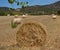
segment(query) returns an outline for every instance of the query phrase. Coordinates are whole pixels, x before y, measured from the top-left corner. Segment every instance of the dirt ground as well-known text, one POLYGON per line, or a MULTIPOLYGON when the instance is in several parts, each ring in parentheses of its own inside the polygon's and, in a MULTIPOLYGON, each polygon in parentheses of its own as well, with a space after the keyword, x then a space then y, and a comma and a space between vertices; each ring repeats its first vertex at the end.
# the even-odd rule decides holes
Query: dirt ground
MULTIPOLYGON (((52 16, 50 15, 42 15, 40 16, 27 16, 27 18, 25 19, 23 19, 23 21, 26 20, 24 21, 33 20, 38 21, 44 25, 44 27, 47 31, 47 39, 46 43, 43 47, 39 48, 41 47, 31 47, 33 48, 29 47, 30 48, 23 47, 25 48, 20 48, 15 44, 17 43, 16 40, 16 34, 18 30, 19 26, 17 28, 13 29, 12 29, 10 24, 12 19, 13 19, 13 16, 8 16, 10 17, 6 16, 0 16, 0 50, 60 50, 60 16, 56 16, 58 17, 56 19, 52 19, 52 16)), ((20 15, 19 17, 21 17, 20 15)))

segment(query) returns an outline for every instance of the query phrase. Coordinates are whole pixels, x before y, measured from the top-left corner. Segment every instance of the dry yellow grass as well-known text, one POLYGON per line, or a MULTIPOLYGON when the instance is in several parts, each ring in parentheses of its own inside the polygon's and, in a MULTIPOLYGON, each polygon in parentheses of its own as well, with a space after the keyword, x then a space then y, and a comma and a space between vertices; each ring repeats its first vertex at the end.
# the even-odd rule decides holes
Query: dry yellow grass
POLYGON ((24 47, 20 48, 16 45, 15 46, 16 43, 16 35, 17 31, 20 26, 16 27, 18 28, 13 29, 10 27, 10 23, 13 17, 11 15, 10 17, 4 16, 0 16, 0 50, 56 50, 60 50, 60 16, 56 16, 58 17, 56 19, 52 19, 52 16, 50 15, 44 15, 40 16, 28 16, 28 18, 24 19, 23 23, 25 21, 34 20, 39 22, 46 26, 47 32, 48 30, 47 37, 47 41, 46 39, 47 43, 45 43, 45 45, 40 49, 40 47, 30 47, 22 48, 24 47), (13 44, 14 46, 12 46, 13 44), (10 47, 7 47, 8 46, 10 47))

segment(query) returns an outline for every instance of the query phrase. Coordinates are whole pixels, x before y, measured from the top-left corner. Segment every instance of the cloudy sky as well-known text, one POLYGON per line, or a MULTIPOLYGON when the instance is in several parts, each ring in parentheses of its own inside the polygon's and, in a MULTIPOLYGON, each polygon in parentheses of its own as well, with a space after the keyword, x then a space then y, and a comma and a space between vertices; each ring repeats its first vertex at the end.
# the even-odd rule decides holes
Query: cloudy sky
MULTIPOLYGON (((45 5, 53 3, 58 1, 60 0, 19 0, 17 1, 24 2, 28 1, 31 7, 32 4, 33 5, 45 5)), ((16 3, 12 4, 12 5, 8 3, 8 0, 0 0, 0 7, 10 7, 15 8, 19 8, 21 6, 17 6, 16 3)))

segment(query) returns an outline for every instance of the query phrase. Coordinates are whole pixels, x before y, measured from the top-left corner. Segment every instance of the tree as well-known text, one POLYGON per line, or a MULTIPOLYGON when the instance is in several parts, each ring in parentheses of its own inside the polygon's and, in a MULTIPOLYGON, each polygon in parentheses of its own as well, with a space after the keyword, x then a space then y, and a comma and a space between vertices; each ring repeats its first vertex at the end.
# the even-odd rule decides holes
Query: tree
MULTIPOLYGON (((20 5, 23 11, 24 12, 25 8, 25 6, 29 6, 29 2, 20 2, 17 0, 9 0, 7 1, 11 4, 15 3, 13 2, 17 3, 18 7, 20 5)), ((24 14, 24 13, 23 13, 23 14, 24 14)))
POLYGON ((25 6, 29 6, 29 2, 18 2, 17 5, 20 5, 22 9, 23 14, 25 14, 25 6))
POLYGON ((9 3, 12 4, 16 1, 14 0, 8 0, 9 3))
POLYGON ((58 12, 57 10, 57 14, 60 15, 60 9, 58 12))

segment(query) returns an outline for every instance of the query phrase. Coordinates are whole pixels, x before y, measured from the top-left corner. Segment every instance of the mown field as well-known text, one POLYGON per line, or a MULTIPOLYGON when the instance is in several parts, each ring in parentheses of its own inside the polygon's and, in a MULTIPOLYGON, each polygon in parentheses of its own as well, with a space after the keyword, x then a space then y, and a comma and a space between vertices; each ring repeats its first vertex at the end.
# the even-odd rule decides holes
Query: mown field
MULTIPOLYGON (((50 15, 43 15, 39 16, 26 16, 28 17, 22 20, 22 21, 26 20, 24 21, 34 20, 39 22, 43 24, 45 26, 43 26, 47 31, 47 40, 46 44, 40 49, 42 50, 60 50, 60 16, 56 16, 58 17, 56 19, 52 19, 52 16, 50 15)), ((12 47, 13 44, 14 46, 17 42, 16 41, 16 34, 18 30, 19 26, 18 27, 13 29, 12 27, 11 29, 11 24, 10 26, 11 22, 12 18, 13 20, 13 16, 0 16, 0 50, 5 49, 6 50, 16 50, 14 49, 18 50, 41 50, 39 49, 41 48, 35 47, 29 48, 25 48, 21 49, 23 48, 20 49, 16 46, 12 47), (6 47, 7 46, 9 47, 6 47), (2 48, 1 49, 1 47, 2 47, 2 48), (12 49, 12 48, 13 48, 13 49, 12 49)), ((19 17, 21 17, 20 15, 19 17)))

